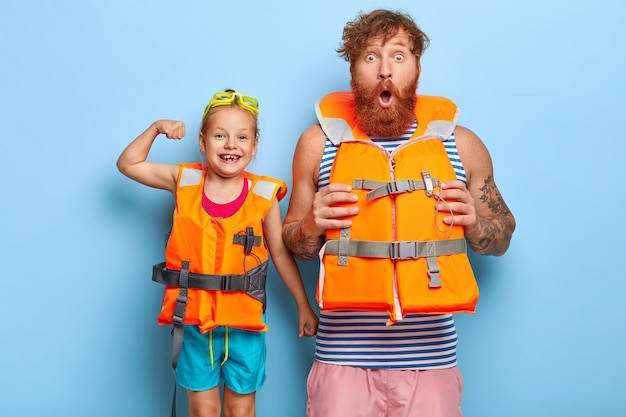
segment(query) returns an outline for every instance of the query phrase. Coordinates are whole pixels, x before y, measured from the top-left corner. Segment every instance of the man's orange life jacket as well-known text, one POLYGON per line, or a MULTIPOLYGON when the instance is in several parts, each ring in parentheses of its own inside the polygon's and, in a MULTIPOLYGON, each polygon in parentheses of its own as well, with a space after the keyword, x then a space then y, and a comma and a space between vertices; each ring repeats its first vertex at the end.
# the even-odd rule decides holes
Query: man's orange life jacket
POLYGON ((330 173, 330 183, 350 184, 358 198, 359 214, 351 218, 352 228, 327 230, 327 240, 320 252, 321 265, 316 298, 322 310, 354 310, 388 312, 392 324, 410 313, 436 314, 440 313, 473 312, 478 298, 478 288, 467 256, 463 226, 443 224, 444 213, 435 210, 437 202, 447 204, 439 198, 440 182, 457 179, 443 143, 453 133, 458 116, 457 106, 446 98, 418 95, 415 114, 418 126, 413 136, 391 153, 372 141, 357 125, 354 109, 354 95, 350 92, 330 93, 315 105, 319 121, 328 138, 339 148, 330 173))
POLYGON ((233 216, 226 218, 215 218, 206 213, 202 203, 206 164, 180 164, 179 169, 173 225, 166 250, 166 262, 153 266, 153 280, 166 285, 162 309, 158 319, 158 324, 196 324, 204 333, 219 325, 254 331, 265 331, 267 327, 263 319, 265 307, 265 284, 268 262, 268 253, 263 236, 262 224, 275 199, 284 197, 287 190, 286 184, 281 181, 244 172, 244 177, 249 183, 249 192, 242 206, 233 216))

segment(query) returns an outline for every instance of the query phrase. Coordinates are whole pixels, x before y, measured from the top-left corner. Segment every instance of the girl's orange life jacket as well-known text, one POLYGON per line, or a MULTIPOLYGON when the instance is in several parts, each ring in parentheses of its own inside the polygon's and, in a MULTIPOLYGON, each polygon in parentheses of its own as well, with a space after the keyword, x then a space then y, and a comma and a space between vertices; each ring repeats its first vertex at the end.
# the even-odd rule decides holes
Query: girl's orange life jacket
POLYGON ((332 93, 317 102, 316 109, 319 121, 326 135, 338 148, 330 175, 330 183, 350 184, 358 198, 359 214, 351 218, 352 228, 327 230, 327 240, 320 252, 321 265, 317 290, 317 299, 322 310, 354 310, 388 312, 392 324, 410 313, 432 314, 462 312, 473 312, 478 298, 478 288, 467 256, 463 226, 443 224, 444 213, 435 210, 437 202, 447 203, 439 198, 440 182, 457 179, 443 143, 453 133, 458 117, 457 107, 447 98, 418 95, 415 114, 418 126, 413 136, 391 153, 372 141, 357 125, 354 109, 354 95, 350 92, 332 93))
POLYGON ((254 331, 268 330, 263 318, 265 307, 265 283, 268 261, 268 253, 263 236, 263 222, 275 199, 279 200, 286 194, 287 188, 285 183, 279 180, 244 172, 244 177, 249 183, 249 192, 242 206, 233 216, 226 218, 214 218, 207 213, 202 205, 206 164, 179 164, 175 207, 172 230, 167 245, 165 262, 154 266, 152 279, 166 285, 162 308, 158 320, 158 324, 196 324, 204 333, 218 326, 227 326, 254 331))

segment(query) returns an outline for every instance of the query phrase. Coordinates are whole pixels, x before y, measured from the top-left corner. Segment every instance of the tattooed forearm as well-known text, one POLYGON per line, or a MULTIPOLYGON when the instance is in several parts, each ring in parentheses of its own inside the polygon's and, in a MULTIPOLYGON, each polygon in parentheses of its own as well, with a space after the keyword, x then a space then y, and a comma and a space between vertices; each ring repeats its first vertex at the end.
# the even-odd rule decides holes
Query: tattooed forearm
POLYGON ((504 254, 509 247, 511 238, 515 227, 515 223, 512 217, 497 216, 499 217, 494 217, 480 218, 478 222, 479 238, 472 239, 469 235, 467 239, 469 244, 475 252, 484 255, 493 255, 498 256, 504 254))
POLYGON ((325 240, 325 235, 315 236, 308 236, 302 233, 302 230, 299 223, 294 223, 283 226, 283 239, 286 245, 297 258, 304 260, 312 260, 317 258, 319 251, 325 240))
POLYGON ((479 188, 483 195, 480 196, 480 200, 485 203, 488 207, 494 214, 505 215, 510 215, 511 213, 494 183, 493 178, 490 176, 485 179, 483 187, 479 188))
POLYGON ((504 201, 495 184, 491 176, 485 179, 484 184, 480 189, 482 193, 479 198, 482 203, 486 204, 492 214, 488 216, 479 218, 473 233, 466 235, 468 242, 474 251, 480 254, 498 256, 504 254, 509 246, 512 235, 515 228, 515 219, 504 201))

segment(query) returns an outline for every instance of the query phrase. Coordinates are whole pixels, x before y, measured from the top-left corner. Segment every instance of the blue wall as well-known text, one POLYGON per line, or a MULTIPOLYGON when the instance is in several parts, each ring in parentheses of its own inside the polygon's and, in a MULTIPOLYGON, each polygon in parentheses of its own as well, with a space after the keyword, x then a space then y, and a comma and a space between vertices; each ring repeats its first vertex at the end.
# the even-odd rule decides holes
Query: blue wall
MULTIPOLYGON (((4 324, 0 355, 0 416, 168 416, 173 377, 169 367, 170 331, 155 324, 162 288, 150 280, 151 265, 161 261, 173 203, 170 194, 138 185, 116 172, 115 160, 127 143, 157 118, 178 118, 188 123, 188 137, 181 142, 157 141, 151 159, 171 163, 198 160, 196 135, 202 111, 212 91, 231 86, 260 99, 262 140, 252 171, 289 180, 291 158, 299 133, 314 121, 313 102, 329 91, 349 88, 348 67, 335 53, 345 23, 361 8, 392 7, 409 11, 433 40, 422 61, 421 93, 450 96, 462 109, 461 123, 479 134, 492 152, 497 182, 519 224, 510 251, 500 259, 472 256, 482 292, 476 315, 458 316, 459 360, 465 380, 464 412, 466 417, 623 416, 626 378, 624 306, 623 203, 625 148, 622 132, 626 86, 623 73, 626 7, 621 0, 573 1, 360 1, 358 6, 340 1, 153 1, 2 0, 0 16, 0 133, 2 204, 0 252, 3 266, 0 316, 4 324)), ((304 417, 306 375, 313 356, 313 340, 296 338, 296 307, 273 269, 269 285, 268 381, 258 394, 258 416, 304 417)), ((315 262, 300 264, 312 299, 316 273, 315 262)))

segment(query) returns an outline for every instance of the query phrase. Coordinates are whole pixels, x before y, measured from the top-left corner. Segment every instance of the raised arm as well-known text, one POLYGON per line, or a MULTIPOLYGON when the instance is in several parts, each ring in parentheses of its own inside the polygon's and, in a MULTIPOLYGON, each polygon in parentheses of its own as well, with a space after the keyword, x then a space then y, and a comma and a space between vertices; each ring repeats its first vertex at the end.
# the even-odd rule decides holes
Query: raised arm
POLYGON ((155 163, 146 161, 150 150, 155 140, 160 134, 164 134, 169 139, 181 139, 185 134, 185 126, 183 122, 170 120, 160 120, 155 122, 129 144, 120 155, 117 162, 117 166, 121 173, 138 182, 151 187, 167 190, 173 193, 175 192, 176 186, 178 168, 173 165, 155 163))
POLYGON ((351 227, 351 220, 338 220, 337 218, 353 215, 358 212, 356 207, 331 207, 336 204, 355 202, 357 197, 351 193, 350 185, 342 184, 332 184, 319 190, 317 186, 321 159, 323 154, 326 136, 318 125, 314 125, 305 131, 299 140, 294 153, 292 172, 292 189, 288 210, 284 221, 283 232, 283 239, 285 243, 297 258, 307 260, 316 259, 319 251, 325 240, 326 229, 351 227))
MULTIPOLYGON (((442 196, 447 199, 457 201, 449 205, 455 214, 454 223, 465 226, 465 237, 471 248, 478 254, 499 256, 505 253, 508 248, 516 225, 514 217, 506 204, 495 183, 492 162, 489 152, 481 140, 469 129, 459 126, 455 130, 455 135, 458 151, 465 169, 467 178, 467 185, 463 186, 459 181, 449 181, 443 184, 442 196)), ((445 217, 444 222, 449 223, 453 220, 449 217, 445 217)))

